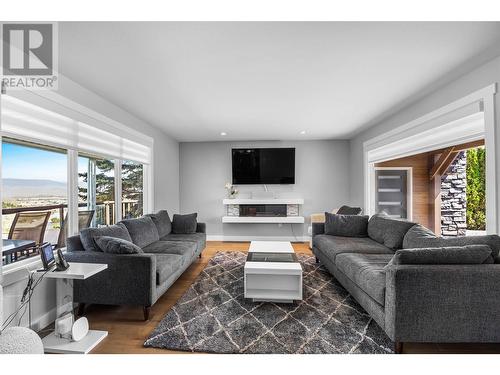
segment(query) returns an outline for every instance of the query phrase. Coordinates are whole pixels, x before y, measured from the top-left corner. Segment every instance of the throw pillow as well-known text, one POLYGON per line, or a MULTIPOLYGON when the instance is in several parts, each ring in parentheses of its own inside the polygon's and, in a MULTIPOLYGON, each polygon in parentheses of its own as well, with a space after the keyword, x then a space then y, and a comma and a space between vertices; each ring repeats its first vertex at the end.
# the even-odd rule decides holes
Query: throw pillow
POLYGON ((500 263, 499 255, 500 249, 500 237, 497 235, 464 236, 454 237, 441 237, 431 236, 428 232, 426 234, 419 230, 415 229, 416 231, 410 230, 405 237, 404 248, 418 248, 441 247, 477 245, 488 245, 491 249, 493 258, 500 263))
POLYGON ((153 221, 150 217, 144 216, 136 219, 132 219, 124 220, 120 223, 123 223, 129 231, 132 242, 142 248, 143 248, 155 242, 159 241, 159 236, 157 228, 153 221))
POLYGON ((359 215, 362 213, 362 209, 359 207, 352 207, 344 205, 343 207, 342 205, 336 213, 338 214, 347 215, 359 215))
POLYGON ((427 239, 428 240, 436 239, 437 237, 431 230, 425 227, 420 224, 416 224, 411 228, 408 231, 405 235, 403 241, 403 249, 409 248, 432 247, 437 247, 435 246, 418 246, 418 244, 426 243, 427 239))
POLYGON ((118 238, 111 237, 107 236, 102 236, 95 239, 96 243, 103 252, 113 254, 136 254, 143 253, 142 249, 138 246, 128 241, 118 238))
POLYGON ((334 236, 351 237, 367 237, 368 216, 351 215, 346 215, 332 214, 325 211, 325 234, 334 236))
POLYGON ((197 213, 188 214, 184 215, 174 214, 172 224, 172 232, 175 234, 189 234, 196 233, 197 223, 197 213))
POLYGON ((468 245, 470 246, 452 247, 418 248, 419 249, 403 249, 396 251, 392 261, 393 264, 465 264, 476 264, 493 263, 493 258, 491 255, 492 252, 490 247, 486 245, 468 245))
POLYGON ((384 245, 389 248, 394 250, 402 248, 404 236, 405 236, 409 229, 416 225, 415 223, 401 220, 392 219, 385 215, 381 214, 378 214, 371 217, 368 223, 368 236, 372 239, 384 245))
POLYGON ((119 224, 104 227, 96 228, 88 228, 84 229, 80 232, 80 236, 81 240, 83 246, 86 251, 102 251, 97 245, 94 239, 98 237, 106 236, 123 239, 127 241, 132 242, 132 240, 128 231, 124 224, 118 223, 119 224))
POLYGON ((155 214, 150 214, 145 216, 150 216, 156 226, 159 234, 159 237, 162 238, 171 233, 172 229, 172 223, 168 213, 166 210, 162 210, 155 214))

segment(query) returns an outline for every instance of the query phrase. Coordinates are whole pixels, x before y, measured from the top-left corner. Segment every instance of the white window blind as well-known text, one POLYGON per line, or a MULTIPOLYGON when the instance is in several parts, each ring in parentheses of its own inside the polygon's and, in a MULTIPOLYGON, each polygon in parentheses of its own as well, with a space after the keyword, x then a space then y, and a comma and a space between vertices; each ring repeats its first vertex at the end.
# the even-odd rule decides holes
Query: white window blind
POLYGON ((77 115, 73 118, 5 94, 2 98, 1 119, 1 131, 3 136, 18 138, 93 154, 150 164, 152 155, 152 141, 139 142, 130 138, 134 137, 118 130, 113 132, 103 129, 109 129, 109 125, 104 124, 100 126, 96 125, 94 119, 92 124, 81 121, 81 115, 77 115))

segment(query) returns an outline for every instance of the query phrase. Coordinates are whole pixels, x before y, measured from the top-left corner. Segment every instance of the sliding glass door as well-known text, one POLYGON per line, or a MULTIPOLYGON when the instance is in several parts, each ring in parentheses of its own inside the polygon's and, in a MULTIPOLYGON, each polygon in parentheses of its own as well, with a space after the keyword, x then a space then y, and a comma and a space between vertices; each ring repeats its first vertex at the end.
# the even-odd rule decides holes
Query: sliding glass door
POLYGON ((91 221, 91 226, 96 227, 115 224, 117 220, 116 204, 115 199, 115 176, 114 171, 116 163, 112 160, 85 155, 80 154, 78 160, 78 167, 79 181, 78 185, 79 205, 79 211, 89 211, 93 212, 93 217, 91 221))
POLYGON ((144 212, 144 166, 140 163, 129 161, 123 161, 121 169, 122 173, 121 179, 122 183, 122 216, 124 219, 135 218, 142 216, 144 212))

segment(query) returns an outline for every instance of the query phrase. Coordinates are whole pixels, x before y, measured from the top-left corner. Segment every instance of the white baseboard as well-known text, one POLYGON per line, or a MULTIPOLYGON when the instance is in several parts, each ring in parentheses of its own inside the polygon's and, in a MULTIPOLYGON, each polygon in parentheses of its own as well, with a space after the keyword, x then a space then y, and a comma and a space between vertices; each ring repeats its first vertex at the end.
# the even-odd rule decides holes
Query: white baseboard
POLYGON ((303 242, 308 242, 311 238, 308 236, 296 236, 298 237, 290 236, 237 236, 215 235, 207 235, 207 241, 214 241, 237 242, 262 241, 280 241, 303 242))
MULTIPOLYGON (((32 322, 32 326, 31 328, 35 331, 39 331, 45 328, 56 320, 57 316, 57 310, 58 309, 54 308, 44 314, 40 316, 35 318, 32 322)), ((64 311, 72 311, 70 302, 69 302, 64 305, 64 311)), ((73 308, 77 305, 73 304, 73 308)))

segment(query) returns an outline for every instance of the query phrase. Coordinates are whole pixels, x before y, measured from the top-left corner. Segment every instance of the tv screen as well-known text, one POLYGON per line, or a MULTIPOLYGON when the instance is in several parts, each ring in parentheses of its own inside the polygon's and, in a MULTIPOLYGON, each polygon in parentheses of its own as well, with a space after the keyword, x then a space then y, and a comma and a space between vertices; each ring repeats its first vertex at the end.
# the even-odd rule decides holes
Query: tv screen
POLYGON ((232 168, 233 184, 237 185, 248 184, 295 184, 295 148, 247 148, 245 149, 232 149, 232 168))

